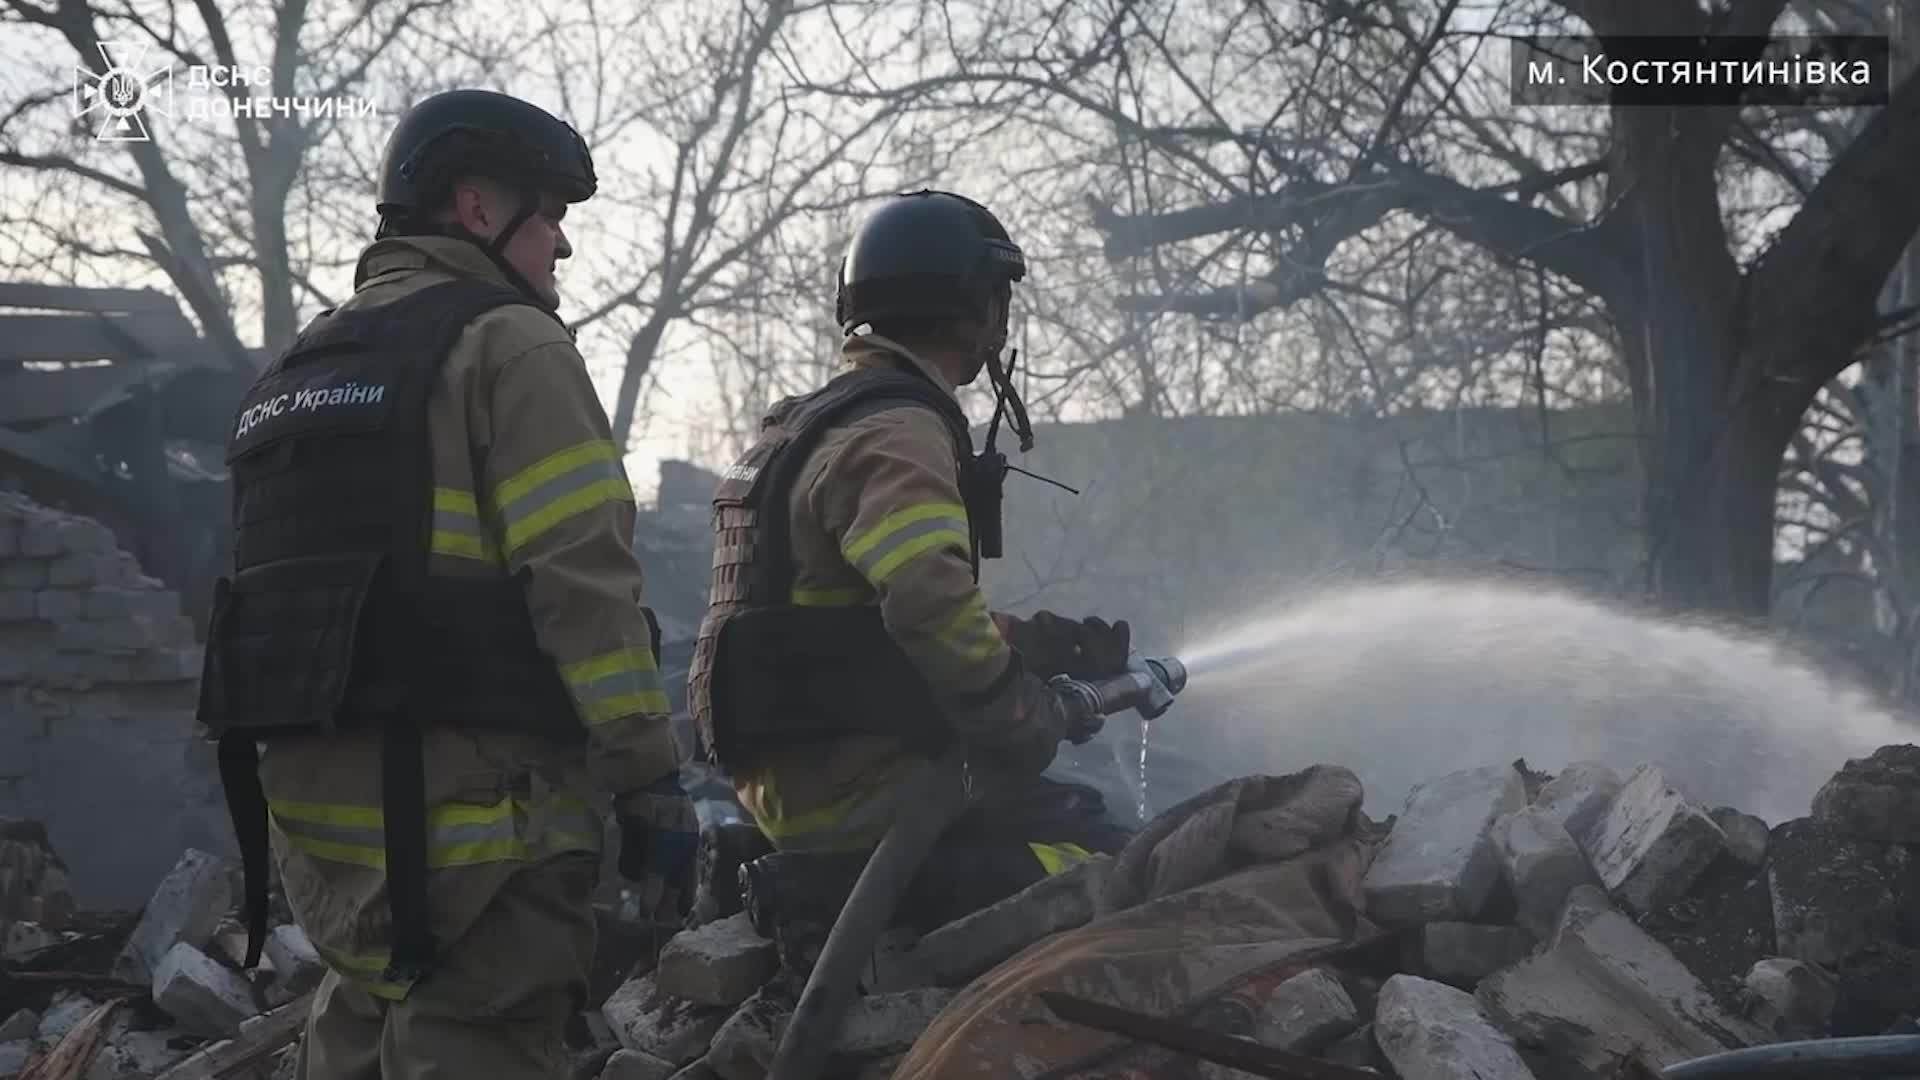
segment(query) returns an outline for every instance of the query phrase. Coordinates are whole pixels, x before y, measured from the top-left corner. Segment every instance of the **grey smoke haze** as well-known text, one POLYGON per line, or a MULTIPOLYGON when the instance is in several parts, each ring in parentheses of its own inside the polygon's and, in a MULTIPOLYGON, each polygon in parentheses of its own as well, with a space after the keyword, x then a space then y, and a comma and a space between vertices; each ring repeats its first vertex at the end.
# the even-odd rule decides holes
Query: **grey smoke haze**
POLYGON ((1411 785, 1452 770, 1525 758, 1536 770, 1555 771, 1575 760, 1598 760, 1626 771, 1643 762, 1658 763, 1687 795, 1709 805, 1734 805, 1774 822, 1806 814, 1812 794, 1849 758, 1920 734, 1860 690, 1837 682, 1768 641, 1609 609, 1571 595, 1537 588, 1449 582, 1343 588, 1250 616, 1179 651, 1193 672, 1189 689, 1153 736, 1192 746, 1221 774, 1286 773, 1317 763, 1345 764, 1368 784, 1367 810, 1377 818, 1398 811, 1411 785), (1173 724, 1196 726, 1189 736, 1171 733, 1173 724))

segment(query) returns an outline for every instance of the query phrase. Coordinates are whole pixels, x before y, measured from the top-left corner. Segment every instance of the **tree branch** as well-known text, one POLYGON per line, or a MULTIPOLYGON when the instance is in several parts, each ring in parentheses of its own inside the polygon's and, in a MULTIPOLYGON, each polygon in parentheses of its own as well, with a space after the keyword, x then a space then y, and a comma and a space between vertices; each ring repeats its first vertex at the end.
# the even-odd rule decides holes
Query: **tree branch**
POLYGON ((1852 363, 1857 346, 1876 330, 1880 287, 1920 227, 1920 188, 1914 184, 1913 170, 1920 161, 1920 73, 1909 75, 1889 101, 1839 155, 1799 211, 1749 273, 1748 332, 1769 358, 1768 376, 1807 384, 1824 385, 1852 363))

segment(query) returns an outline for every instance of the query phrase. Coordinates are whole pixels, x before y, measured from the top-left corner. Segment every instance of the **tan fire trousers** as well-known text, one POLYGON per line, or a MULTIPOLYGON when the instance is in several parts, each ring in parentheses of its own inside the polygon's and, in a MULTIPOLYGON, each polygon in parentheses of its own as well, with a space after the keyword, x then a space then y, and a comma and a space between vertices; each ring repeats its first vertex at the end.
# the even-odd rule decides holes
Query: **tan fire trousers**
POLYGON ((563 1033, 569 1018, 585 1007, 596 937, 591 898, 599 873, 599 856, 577 853, 548 859, 512 877, 464 937, 440 945, 439 967, 400 1002, 372 996, 330 970, 318 989, 297 1062, 297 1080, 558 1080, 570 1071, 563 1033))

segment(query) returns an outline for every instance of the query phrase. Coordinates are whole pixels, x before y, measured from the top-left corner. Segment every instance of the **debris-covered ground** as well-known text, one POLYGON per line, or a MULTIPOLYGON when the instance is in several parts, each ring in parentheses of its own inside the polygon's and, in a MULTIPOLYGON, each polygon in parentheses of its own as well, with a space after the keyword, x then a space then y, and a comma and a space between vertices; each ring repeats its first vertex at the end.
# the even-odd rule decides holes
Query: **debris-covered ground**
MULTIPOLYGON (((1846 765, 1816 797, 1810 816, 1770 826, 1733 808, 1696 806, 1652 765, 1627 773, 1583 763, 1545 777, 1519 762, 1442 776, 1415 790, 1389 824, 1358 823, 1347 835, 1365 855, 1355 874, 1356 937, 1216 982, 1190 981, 1184 1007, 1152 1014, 1221 1051, 1309 1055, 1342 1068, 1316 1075, 1380 1075, 1422 1080, 1643 1076, 1664 1065, 1736 1047, 1799 1038, 1911 1030, 1920 989, 1920 747, 1892 746, 1846 765), (1272 978, 1256 995, 1244 989, 1263 972, 1272 978)), ((289 1075, 294 1041, 321 964, 296 926, 278 924, 258 971, 241 973, 235 867, 189 850, 140 914, 124 918, 73 911, 58 858, 30 822, 0 827, 0 924, 5 926, 5 969, 0 981, 0 1076, 86 1080, 289 1075)), ((679 933, 653 956, 645 934, 610 926, 604 996, 573 1030, 582 1080, 761 1080, 797 992, 779 948, 739 912, 679 933)), ((956 1012, 986 1013, 1006 971, 1072 935, 1141 916, 1149 891, 1115 909, 1113 878, 1174 874, 1162 852, 1131 866, 1129 855, 1096 859, 917 941, 891 938, 875 960, 835 1047, 833 1075, 866 1080, 892 1076, 928 1028, 954 1035, 956 1012)), ((1083 978, 1064 999, 1042 991, 1054 1025, 1115 1025, 1100 1010, 1130 1003, 1083 978)), ((1276 834, 1291 826, 1270 816, 1237 821, 1218 863, 1257 883, 1255 825, 1276 834)), ((1033 1076, 1065 1064, 1010 1044, 996 1074, 1033 1076)), ((1129 1075, 1225 1078, 1251 1074, 1170 1054, 1188 1064, 1129 1075)), ((1150 839, 1197 836, 1206 801, 1150 839)), ((1157 1026, 1139 1021, 1112 1045, 1164 1037, 1157 1026)), ((943 1073, 923 1048, 907 1067, 917 1078, 943 1073)))

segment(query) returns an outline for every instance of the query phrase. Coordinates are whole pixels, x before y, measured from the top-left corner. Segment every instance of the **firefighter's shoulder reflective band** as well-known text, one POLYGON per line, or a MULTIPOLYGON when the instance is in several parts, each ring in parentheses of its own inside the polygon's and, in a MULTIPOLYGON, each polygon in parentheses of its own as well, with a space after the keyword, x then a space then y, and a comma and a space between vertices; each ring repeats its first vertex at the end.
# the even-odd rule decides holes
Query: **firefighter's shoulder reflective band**
POLYGON ((620 464, 618 449, 610 440, 591 440, 555 453, 504 480, 495 490, 494 499, 505 529, 505 551, 511 556, 561 522, 610 502, 631 501, 633 495, 620 464))
POLYGON ((1092 858, 1092 853, 1078 845, 1069 843, 1052 844, 1030 843, 1029 848, 1040 862, 1046 874, 1052 876, 1062 873, 1092 858))
POLYGON ((500 560, 499 550, 483 526, 474 493, 450 488, 436 487, 433 493, 433 512, 431 538, 431 550, 433 554, 498 564, 500 560))
POLYGON ((561 673, 587 724, 598 725, 621 717, 643 714, 655 715, 668 713, 672 710, 650 648, 630 646, 562 667, 561 673))
POLYGON ((917 504, 889 514, 843 547, 843 555, 877 588, 904 564, 929 551, 949 545, 965 556, 971 549, 965 508, 957 503, 939 502, 917 504))
MULTIPOLYGON (((428 809, 428 866, 434 868, 536 859, 568 851, 600 851, 602 823, 582 800, 562 797, 536 804, 510 796, 493 805, 445 804, 428 809)), ((290 844, 314 858, 378 869, 386 868, 384 818, 378 807, 272 801, 268 804, 274 822, 290 844)))

